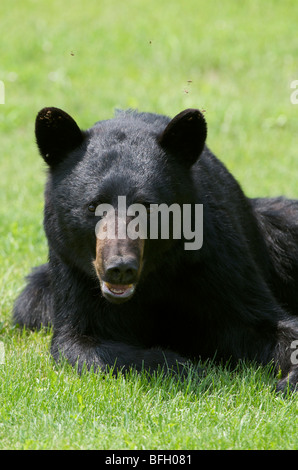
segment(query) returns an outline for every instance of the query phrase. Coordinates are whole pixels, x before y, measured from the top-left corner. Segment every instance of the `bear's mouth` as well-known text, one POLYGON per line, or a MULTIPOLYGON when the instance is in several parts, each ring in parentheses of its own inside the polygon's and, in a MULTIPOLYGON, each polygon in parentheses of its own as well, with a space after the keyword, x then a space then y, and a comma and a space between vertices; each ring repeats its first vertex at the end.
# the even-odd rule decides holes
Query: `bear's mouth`
POLYGON ((128 285, 120 284, 112 284, 102 280, 101 284, 101 288, 103 296, 108 300, 114 303, 120 303, 126 301, 130 299, 134 293, 136 285, 137 284, 126 284, 128 285))

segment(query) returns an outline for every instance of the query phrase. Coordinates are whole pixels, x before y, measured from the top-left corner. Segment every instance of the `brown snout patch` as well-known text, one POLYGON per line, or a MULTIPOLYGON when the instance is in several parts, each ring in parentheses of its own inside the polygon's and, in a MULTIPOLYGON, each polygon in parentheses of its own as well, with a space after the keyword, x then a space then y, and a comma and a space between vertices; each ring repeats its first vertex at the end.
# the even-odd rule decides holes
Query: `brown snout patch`
POLYGON ((105 267, 107 264, 112 253, 119 256, 123 256, 130 255, 138 259, 138 279, 141 273, 143 265, 143 257, 145 241, 144 239, 128 240, 128 244, 126 240, 107 240, 109 239, 102 240, 98 238, 96 240, 96 257, 93 263, 99 280, 104 278, 105 271, 105 267))
POLYGON ((94 265, 97 276, 100 280, 103 278, 104 274, 104 257, 103 259, 104 253, 104 247, 107 242, 107 240, 102 240, 98 238, 96 238, 96 257, 93 263, 94 265))
POLYGON ((146 240, 139 238, 133 240, 128 237, 119 239, 117 236, 111 239, 107 237, 103 239, 97 237, 96 242, 96 256, 93 262, 95 270, 101 286, 102 294, 110 301, 114 303, 119 303, 130 299, 134 293, 136 286, 141 274, 143 265, 144 244, 146 240))

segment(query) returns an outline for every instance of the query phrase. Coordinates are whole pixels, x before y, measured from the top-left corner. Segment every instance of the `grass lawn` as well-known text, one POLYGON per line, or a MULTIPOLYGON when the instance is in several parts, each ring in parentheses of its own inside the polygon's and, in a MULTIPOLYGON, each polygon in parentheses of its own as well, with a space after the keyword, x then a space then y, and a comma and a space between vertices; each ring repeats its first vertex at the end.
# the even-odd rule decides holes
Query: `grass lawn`
POLYGON ((56 366, 48 353, 51 336, 49 332, 23 332, 11 327, 11 314, 13 301, 24 285, 24 277, 32 267, 46 261, 47 248, 42 226, 43 196, 45 169, 34 142, 34 119, 39 109, 45 106, 57 106, 69 112, 84 129, 96 121, 111 117, 115 109, 132 107, 173 116, 186 107, 204 108, 209 127, 208 145, 238 178, 248 195, 285 195, 298 198, 298 171, 297 158, 298 136, 298 105, 291 103, 291 83, 298 78, 298 46, 297 23, 298 6, 296 1, 220 0, 159 1, 115 0, 58 1, 14 0, 1 0, 0 78, 5 88, 5 104, 0 104, 1 152, 0 167, 0 340, 4 346, 5 359, 0 367, 0 449, 298 449, 298 396, 283 398, 274 394, 275 378, 270 375, 270 367, 263 369, 251 364, 241 364, 234 372, 208 364, 206 374, 200 382, 189 372, 189 380, 183 383, 160 377, 135 376, 114 378, 88 373, 78 377, 68 364, 56 366))

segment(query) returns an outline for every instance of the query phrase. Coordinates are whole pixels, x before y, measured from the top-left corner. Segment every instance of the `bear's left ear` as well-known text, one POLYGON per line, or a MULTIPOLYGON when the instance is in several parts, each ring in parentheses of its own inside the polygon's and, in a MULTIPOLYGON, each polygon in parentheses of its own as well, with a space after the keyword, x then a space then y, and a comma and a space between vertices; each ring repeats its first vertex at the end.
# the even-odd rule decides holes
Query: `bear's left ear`
POLYGON ((35 132, 37 144, 41 155, 49 166, 53 167, 65 158, 68 153, 78 147, 83 141, 85 137, 85 133, 79 128, 74 119, 61 109, 53 107, 44 108, 37 114, 35 125, 35 132))
POLYGON ((182 162, 189 167, 198 159, 203 150, 207 134, 207 125, 203 114, 197 109, 186 109, 173 118, 159 137, 158 141, 161 147, 173 154, 182 162))

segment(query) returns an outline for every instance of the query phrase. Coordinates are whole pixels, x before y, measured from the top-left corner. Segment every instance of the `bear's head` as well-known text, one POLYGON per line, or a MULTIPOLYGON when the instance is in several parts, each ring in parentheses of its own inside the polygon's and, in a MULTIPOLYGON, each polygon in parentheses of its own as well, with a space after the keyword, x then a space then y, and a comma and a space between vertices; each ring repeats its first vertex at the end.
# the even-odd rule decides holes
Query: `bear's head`
POLYGON ((37 115, 35 128, 37 144, 41 154, 49 168, 48 179, 45 196, 45 229, 49 243, 50 255, 60 259, 71 269, 76 269, 89 276, 98 278, 103 296, 112 303, 120 303, 128 300, 133 296, 137 283, 162 264, 169 250, 179 251, 178 247, 181 240, 175 231, 181 233, 180 221, 175 221, 174 212, 178 213, 183 204, 191 205, 195 203, 192 173, 192 167, 203 151, 207 133, 206 121, 198 109, 187 109, 172 119, 153 114, 130 111, 118 112, 114 119, 97 122, 90 130, 82 131, 71 117, 59 108, 43 108, 37 115), (161 236, 162 227, 158 226, 162 213, 161 207, 165 209, 167 227, 165 231, 166 236, 161 236))

